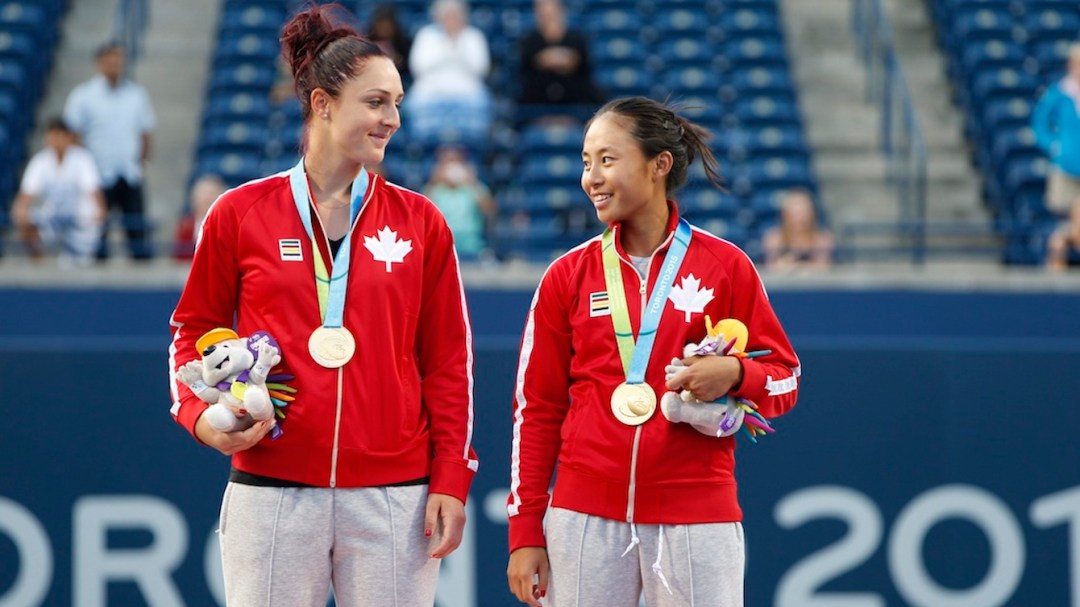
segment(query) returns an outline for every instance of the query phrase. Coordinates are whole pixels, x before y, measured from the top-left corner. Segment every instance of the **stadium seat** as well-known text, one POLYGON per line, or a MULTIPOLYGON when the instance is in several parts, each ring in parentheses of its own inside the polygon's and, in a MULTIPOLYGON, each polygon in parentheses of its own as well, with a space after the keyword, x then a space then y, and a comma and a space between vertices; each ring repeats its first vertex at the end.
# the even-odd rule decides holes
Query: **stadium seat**
POLYGON ((594 77, 598 85, 611 97, 637 95, 648 96, 652 94, 654 83, 654 78, 650 70, 644 67, 627 65, 612 67, 597 67, 594 77))
POLYGON ((623 63, 635 63, 642 64, 648 57, 647 46, 635 35, 615 35, 592 41, 590 52, 592 59, 596 62, 606 64, 614 62, 623 63))
POLYGON ((757 95, 749 95, 740 98, 734 103, 732 115, 738 124, 750 127, 761 125, 792 125, 801 124, 801 119, 797 105, 794 101, 773 96, 757 95))
POLYGON ((266 124, 271 114, 272 109, 269 99, 265 94, 248 92, 230 93, 232 92, 223 91, 208 97, 204 114, 204 121, 239 120, 255 124, 259 123, 266 124))
POLYGON ((240 121, 216 125, 204 130, 199 143, 199 153, 217 152, 224 153, 230 152, 264 154, 268 138, 265 124, 260 127, 240 121))
POLYGON ((1068 11, 1053 9, 1043 9, 1041 10, 1029 10, 1024 16, 1024 27, 1028 40, 1032 43, 1043 41, 1051 41, 1063 39, 1075 39, 1080 31, 1080 15, 1073 10, 1068 11))

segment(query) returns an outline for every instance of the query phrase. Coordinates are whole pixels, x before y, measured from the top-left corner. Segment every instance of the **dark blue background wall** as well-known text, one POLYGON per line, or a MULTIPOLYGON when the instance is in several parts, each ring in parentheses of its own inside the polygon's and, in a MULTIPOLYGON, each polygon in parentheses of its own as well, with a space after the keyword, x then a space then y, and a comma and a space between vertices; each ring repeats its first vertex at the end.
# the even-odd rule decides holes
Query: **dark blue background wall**
MULTIPOLYGON (((773 291, 772 300, 800 355, 805 373, 798 407, 776 423, 780 432, 756 445, 740 444, 740 474, 748 543, 747 603, 749 607, 860 599, 859 605, 1080 605, 1080 563, 1071 558, 1080 534, 1080 450, 1073 431, 1079 427, 1080 295, 903 291, 773 291)), ((177 292, 0 291, 0 571, 0 605, 214 605, 217 598, 215 518, 228 467, 226 458, 196 444, 170 420, 166 365, 167 323, 177 292)), ((470 500, 470 527, 464 549, 444 565, 440 607, 514 605, 505 585, 506 539, 502 503, 508 482, 510 401, 518 338, 531 292, 470 290, 469 297, 477 345, 475 446, 482 460, 470 500)))

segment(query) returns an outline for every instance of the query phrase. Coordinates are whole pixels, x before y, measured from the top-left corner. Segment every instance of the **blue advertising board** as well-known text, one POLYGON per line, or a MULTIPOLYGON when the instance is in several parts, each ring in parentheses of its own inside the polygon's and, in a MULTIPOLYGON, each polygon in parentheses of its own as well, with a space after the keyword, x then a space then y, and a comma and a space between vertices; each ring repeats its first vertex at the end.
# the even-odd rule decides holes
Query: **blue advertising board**
MULTIPOLYGON (((798 407, 775 423, 779 432, 756 445, 740 442, 738 457, 747 542, 746 604, 750 607, 1071 605, 1080 607, 1080 445, 1072 435, 1080 425, 1080 320, 1080 295, 901 291, 788 291, 773 291, 772 300, 801 358, 804 374, 798 407)), ((169 419, 166 366, 167 320, 178 293, 166 291, 0 291, 0 387, 5 415, 0 427, 0 606, 223 605, 216 537, 217 512, 228 469, 227 458, 197 444, 169 419)), ((441 607, 517 605, 505 586, 506 530, 504 502, 508 484, 512 389, 518 337, 532 293, 473 289, 468 294, 476 335, 476 449, 482 461, 468 502, 470 521, 462 548, 444 563, 437 604, 441 607)))

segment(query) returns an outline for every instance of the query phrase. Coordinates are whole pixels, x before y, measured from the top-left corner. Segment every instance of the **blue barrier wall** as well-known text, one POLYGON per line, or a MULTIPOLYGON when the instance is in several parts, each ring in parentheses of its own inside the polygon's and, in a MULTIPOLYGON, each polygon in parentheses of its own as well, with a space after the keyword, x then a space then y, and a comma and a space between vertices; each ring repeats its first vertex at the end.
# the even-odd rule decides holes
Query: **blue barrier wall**
MULTIPOLYGON (((832 604, 876 606, 1080 605, 1080 447, 1072 434, 1079 425, 1080 295, 898 291, 775 291, 771 298, 800 355, 805 372, 799 405, 777 423, 778 435, 738 449, 748 549, 747 605, 797 607, 832 604)), ((228 460, 193 441, 169 419, 166 364, 167 320, 177 292, 0 291, 0 391, 5 415, 0 425, 0 605, 222 605, 214 528, 228 460)), ((439 607, 514 606, 505 584, 506 540, 503 501, 508 483, 510 405, 517 341, 531 292, 470 290, 469 297, 477 343, 475 445, 482 462, 470 499, 470 523, 462 550, 444 564, 439 607)))

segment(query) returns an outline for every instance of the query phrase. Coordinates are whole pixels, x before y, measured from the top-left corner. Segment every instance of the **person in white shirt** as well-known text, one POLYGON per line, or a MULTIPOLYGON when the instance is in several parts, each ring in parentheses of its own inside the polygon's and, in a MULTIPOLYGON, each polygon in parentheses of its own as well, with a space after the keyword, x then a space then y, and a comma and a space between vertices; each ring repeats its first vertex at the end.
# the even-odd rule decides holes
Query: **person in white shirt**
POLYGON ((49 120, 44 138, 46 146, 33 156, 25 169, 18 194, 12 207, 12 220, 33 259, 44 258, 46 248, 59 247, 59 263, 63 266, 85 266, 91 262, 98 246, 105 209, 98 172, 93 158, 88 151, 76 144, 76 136, 60 117, 49 120))
MULTIPOLYGON (((96 53, 99 74, 74 88, 66 100, 63 115, 65 122, 82 137, 82 142, 95 159, 102 178, 103 190, 108 209, 117 209, 121 213, 131 256, 137 260, 148 260, 153 254, 145 216, 142 166, 150 157, 153 130, 156 124, 156 117, 146 88, 124 77, 126 52, 119 43, 111 42, 102 46, 96 53)), ((97 253, 98 259, 106 259, 109 255, 105 229, 97 253)))
POLYGON ((405 102, 405 125, 412 136, 425 140, 481 141, 489 134, 491 110, 491 95, 484 80, 490 70, 490 56, 486 38, 482 32, 468 23, 467 7, 459 0, 435 0, 430 10, 434 22, 423 27, 417 32, 409 56, 409 67, 414 80, 405 102))

